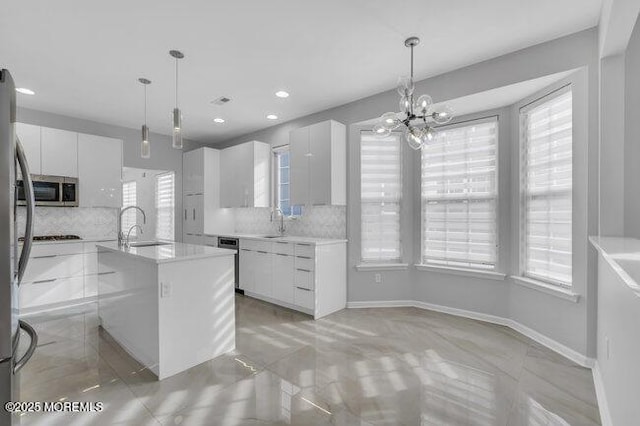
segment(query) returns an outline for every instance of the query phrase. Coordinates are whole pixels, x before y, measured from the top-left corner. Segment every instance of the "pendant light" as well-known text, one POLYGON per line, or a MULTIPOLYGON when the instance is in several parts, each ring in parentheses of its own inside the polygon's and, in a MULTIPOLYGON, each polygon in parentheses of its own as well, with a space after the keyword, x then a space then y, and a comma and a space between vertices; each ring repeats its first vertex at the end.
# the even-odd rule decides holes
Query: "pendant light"
POLYGON ((144 85, 144 123, 142 127, 141 137, 142 135, 141 144, 141 157, 145 159, 149 159, 151 155, 150 151, 149 130, 147 123, 147 86, 152 82, 145 78, 139 78, 138 81, 144 85))
POLYGON ((176 84, 175 107, 172 114, 173 119, 172 144, 173 148, 178 149, 183 149, 182 128, 182 114, 178 106, 178 81, 179 76, 178 71, 178 60, 184 58, 184 54, 177 50, 172 50, 168 53, 175 59, 175 72, 176 84))

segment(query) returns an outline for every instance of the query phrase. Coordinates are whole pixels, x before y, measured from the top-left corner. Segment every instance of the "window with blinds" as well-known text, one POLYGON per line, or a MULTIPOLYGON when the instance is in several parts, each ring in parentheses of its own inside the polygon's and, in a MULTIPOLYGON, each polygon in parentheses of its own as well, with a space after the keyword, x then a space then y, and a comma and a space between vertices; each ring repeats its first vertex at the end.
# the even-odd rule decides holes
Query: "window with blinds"
MULTIPOLYGON (((123 194, 123 207, 135 206, 137 202, 136 187, 137 186, 135 181, 123 182, 122 190, 123 194)), ((137 223, 137 210, 132 209, 125 212, 122 217, 121 226, 121 231, 126 235, 131 227, 137 223)), ((132 229, 130 236, 137 236, 137 229, 132 229)))
POLYGON ((155 196, 156 218, 156 239, 173 241, 175 238, 174 232, 175 220, 174 216, 175 212, 175 175, 173 171, 156 175, 155 196))
POLYGON ((524 276, 559 285, 568 286, 572 285, 572 96, 571 87, 569 86, 521 109, 522 161, 521 181, 522 187, 522 267, 524 276))
POLYGON ((290 154, 288 146, 283 146, 274 150, 275 185, 274 189, 276 205, 280 210, 281 214, 288 216, 302 216, 302 206, 295 205, 291 205, 290 200, 290 154))
POLYGON ((362 132, 361 137, 361 254, 362 262, 379 263, 392 263, 402 261, 400 233, 400 208, 402 196, 401 134, 393 133, 389 136, 384 138, 375 135, 371 132, 362 132))
POLYGON ((439 128, 433 141, 422 148, 421 188, 422 200, 422 263, 431 265, 491 269, 495 268, 497 257, 497 145, 498 122, 496 117, 439 128))

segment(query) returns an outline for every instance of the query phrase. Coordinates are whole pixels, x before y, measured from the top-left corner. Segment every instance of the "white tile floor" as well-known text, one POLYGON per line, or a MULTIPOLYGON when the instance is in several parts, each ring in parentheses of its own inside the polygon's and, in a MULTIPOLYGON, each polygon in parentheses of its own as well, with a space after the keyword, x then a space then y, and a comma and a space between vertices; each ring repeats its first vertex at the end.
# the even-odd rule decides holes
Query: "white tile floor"
POLYGON ((40 344, 34 357, 21 374, 21 401, 103 401, 105 406, 104 412, 89 414, 36 414, 21 416, 23 425, 245 425, 249 424, 342 425, 568 425, 583 426, 600 424, 598 410, 591 373, 508 328, 413 308, 344 310, 316 322, 307 316, 242 296, 236 296, 237 350, 160 382, 131 358, 107 335, 99 329, 95 305, 29 318, 40 335, 40 344))

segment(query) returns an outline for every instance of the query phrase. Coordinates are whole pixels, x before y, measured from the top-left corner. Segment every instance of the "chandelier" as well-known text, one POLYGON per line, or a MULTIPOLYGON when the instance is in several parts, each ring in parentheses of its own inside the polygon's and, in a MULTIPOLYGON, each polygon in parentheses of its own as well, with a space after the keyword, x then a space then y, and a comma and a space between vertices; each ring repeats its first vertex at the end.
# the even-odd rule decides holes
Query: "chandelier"
POLYGON ((448 106, 434 107, 432 98, 426 94, 421 95, 414 101, 413 60, 413 51, 420 41, 419 37, 411 37, 405 40, 405 46, 411 49, 411 61, 410 76, 399 77, 397 90, 401 97, 399 105, 401 112, 388 112, 382 115, 379 121, 373 128, 373 132, 380 137, 385 137, 390 135, 392 131, 404 125, 404 137, 409 146, 415 150, 419 150, 436 136, 433 124, 447 124, 453 117, 453 110, 448 106))

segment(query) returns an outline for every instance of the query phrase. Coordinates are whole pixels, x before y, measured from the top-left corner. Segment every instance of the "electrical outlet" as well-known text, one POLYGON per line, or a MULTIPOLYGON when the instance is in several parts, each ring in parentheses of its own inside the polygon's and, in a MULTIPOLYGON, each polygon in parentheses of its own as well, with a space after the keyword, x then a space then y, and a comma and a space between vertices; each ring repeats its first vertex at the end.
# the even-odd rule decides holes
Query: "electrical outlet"
POLYGON ((376 273, 375 276, 375 282, 377 283, 381 283, 382 281, 382 277, 380 273, 376 273))
POLYGON ((172 288, 171 287, 171 283, 167 282, 162 282, 161 285, 161 298, 167 298, 171 296, 171 292, 172 288))

